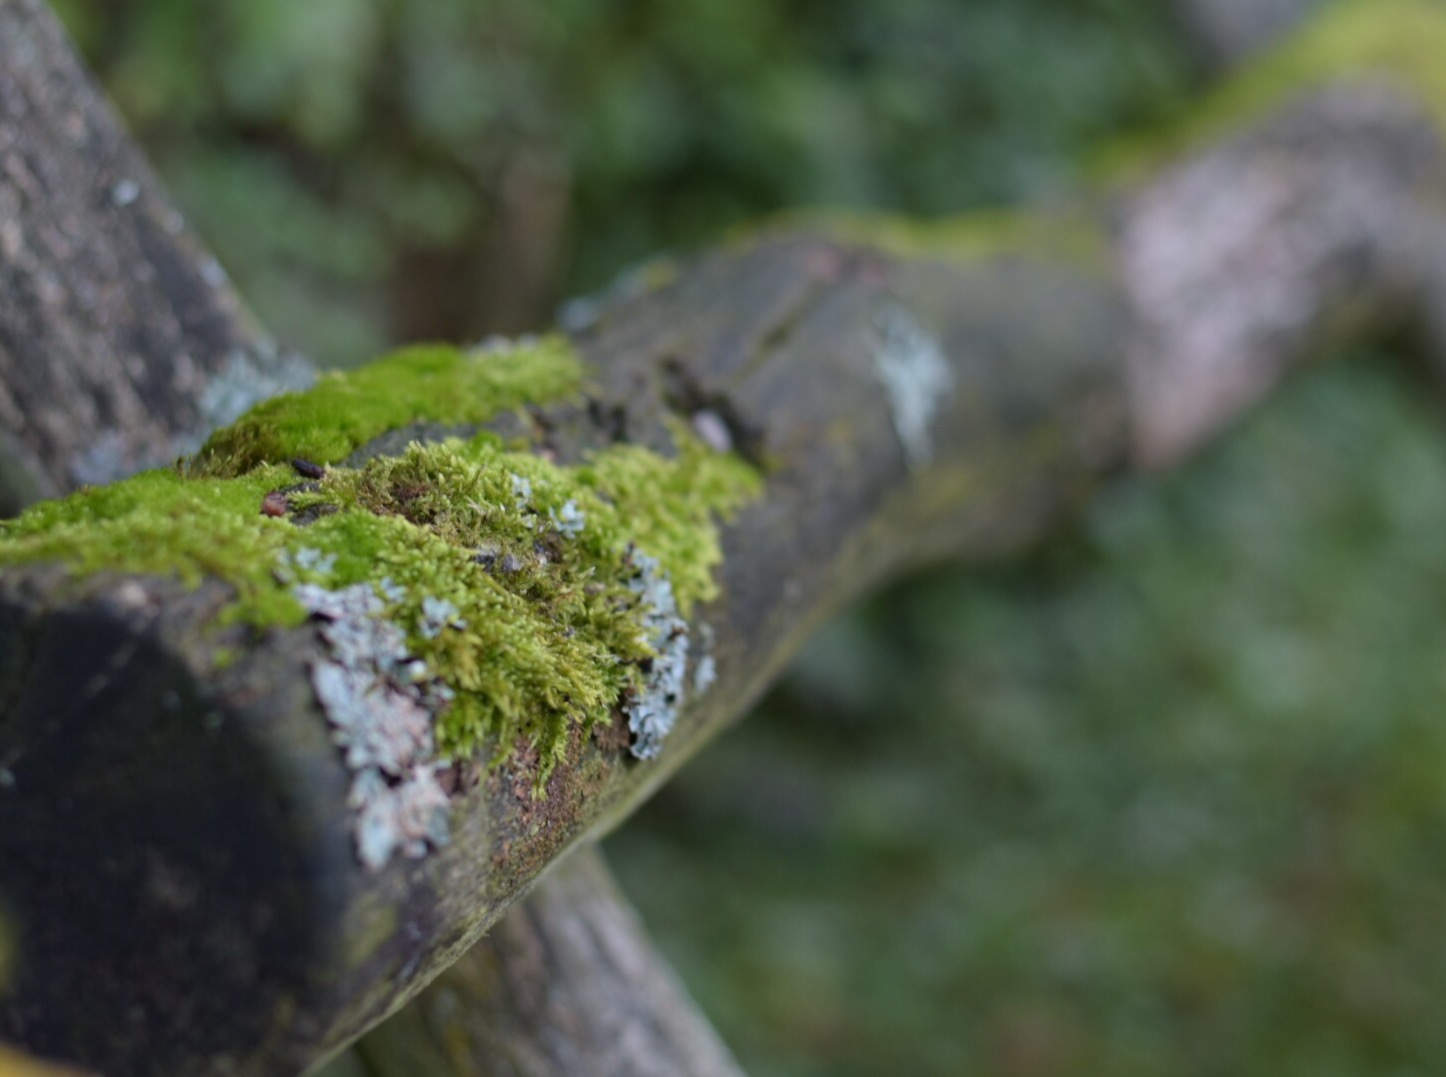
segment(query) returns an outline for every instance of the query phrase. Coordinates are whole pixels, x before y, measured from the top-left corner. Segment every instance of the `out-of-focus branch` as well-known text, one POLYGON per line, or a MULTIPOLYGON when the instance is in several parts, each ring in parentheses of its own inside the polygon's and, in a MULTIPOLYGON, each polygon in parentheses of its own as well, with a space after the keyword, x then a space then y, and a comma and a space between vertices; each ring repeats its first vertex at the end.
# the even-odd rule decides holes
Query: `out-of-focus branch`
POLYGON ((1322 5, 1322 0, 1173 0, 1176 12, 1202 56, 1213 70, 1227 70, 1268 47, 1322 5))
POLYGON ((0 514, 10 514, 27 500, 64 493, 81 483, 106 483, 146 466, 168 463, 211 430, 269 394, 310 382, 309 364, 279 348, 245 311, 218 262, 203 250, 79 62, 59 26, 40 0, 0 0, 0 514))
POLYGON ((413 1077, 420 1074, 447 1074, 456 1077, 547 1077, 569 1073, 594 1077, 741 1077, 731 1056, 651 944, 638 917, 617 888, 599 851, 591 847, 575 851, 545 877, 531 895, 399 1014, 374 1030, 355 1048, 371 1077, 413 1077))

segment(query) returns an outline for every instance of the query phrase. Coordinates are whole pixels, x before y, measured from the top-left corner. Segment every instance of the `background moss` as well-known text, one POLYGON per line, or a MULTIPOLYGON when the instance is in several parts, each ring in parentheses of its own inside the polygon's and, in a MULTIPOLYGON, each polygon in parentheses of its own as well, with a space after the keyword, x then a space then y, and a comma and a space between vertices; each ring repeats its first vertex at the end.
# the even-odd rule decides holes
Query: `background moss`
MULTIPOLYGON (((617 869, 669 953, 753 1074, 1409 1074, 1439 1069, 1446 967, 1439 921, 1446 893, 1443 591, 1446 477, 1440 419, 1375 355, 1319 371, 1181 476, 1112 489, 1075 532, 1028 561, 986 573, 942 572, 906 585, 827 629, 760 713, 715 745, 610 843, 617 869)), ((286 0, 66 0, 62 10, 183 204, 266 319, 311 353, 339 362, 374 355, 394 338, 457 338, 542 325, 552 304, 659 248, 690 245, 782 208, 802 205, 931 214, 1047 198, 1073 181, 1085 153, 1108 136, 1170 119, 1193 84, 1183 50, 1153 0, 629 0, 617 2, 286 0)))

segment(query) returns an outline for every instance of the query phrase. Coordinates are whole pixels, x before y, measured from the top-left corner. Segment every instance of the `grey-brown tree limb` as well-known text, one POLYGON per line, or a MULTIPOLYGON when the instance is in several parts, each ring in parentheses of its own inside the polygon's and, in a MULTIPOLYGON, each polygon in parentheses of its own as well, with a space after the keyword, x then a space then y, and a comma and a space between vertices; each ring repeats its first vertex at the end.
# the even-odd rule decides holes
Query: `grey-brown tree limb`
POLYGON ((25 500, 64 493, 80 483, 106 483, 146 466, 164 465, 264 396, 310 382, 310 366, 265 335, 231 290, 220 264, 203 250, 70 50, 62 32, 40 2, 0 0, 0 298, 0 511, 10 515, 25 500))
POLYGON ((660 288, 606 299, 573 337, 595 373, 592 405, 535 417, 550 452, 627 440, 658 444, 669 417, 721 416, 735 446, 770 468, 764 495, 726 529, 721 598, 701 613, 714 628, 718 683, 686 707, 659 761, 640 764, 589 741, 549 780, 543 801, 522 794, 529 772, 476 767, 453 795, 454 842, 423 861, 367 875, 353 859, 346 819, 346 777, 305 678, 318 641, 305 629, 246 641, 239 658, 217 675, 196 628, 224 595, 153 578, 97 578, 83 595, 58 602, 54 570, 8 572, 0 583, 0 744, 18 746, 0 839, 0 899, 22 924, 18 991, 0 1005, 0 1030, 37 1050, 73 1057, 111 1073, 282 1073, 304 1068, 367 1028, 448 965, 559 856, 613 824, 754 698, 804 633, 836 607, 899 571, 938 558, 990 559, 1034 542, 1116 468, 1172 462, 1220 430, 1295 365, 1334 342, 1392 337, 1439 362, 1446 164, 1432 115, 1390 78, 1350 78, 1265 105, 1105 198, 962 243, 899 242, 900 230, 794 226, 694 259, 660 288), (893 371, 905 353, 930 371, 925 399, 899 388, 893 371))
POLYGON ((360 1040, 354 1050, 369 1077, 413 1077, 417 1075, 544 1077, 573 1073, 593 1077, 736 1077, 740 1072, 712 1028, 700 1018, 667 967, 655 959, 637 916, 620 893, 596 848, 581 848, 568 856, 483 939, 406 1007, 360 1040))
MULTIPOLYGON (((216 262, 194 240, 73 55, 59 27, 41 3, 0 3, 0 196, 6 245, 0 271, 0 390, 16 413, 36 419, 2 426, 12 451, 0 480, 0 512, 9 513, 44 490, 54 494, 165 461, 258 398, 310 381, 310 367, 300 356, 282 354, 245 309, 216 262), (104 303, 91 302, 96 287, 104 290, 104 303), (54 138, 56 131, 78 133, 79 138, 54 138)), ((577 864, 555 873, 502 926, 474 947, 464 996, 484 998, 478 1013, 456 1010, 451 1020, 465 1023, 490 1058, 507 1059, 513 1072, 581 1072, 576 1059, 610 1064, 613 1072, 733 1073, 726 1051, 662 963, 594 851, 579 851, 577 864), (503 1020, 496 1014, 504 988, 524 987, 503 1020)), ((375 1076, 386 1064, 424 1052, 430 1025, 408 1022, 404 1011, 379 1040, 367 1067, 375 1076)))

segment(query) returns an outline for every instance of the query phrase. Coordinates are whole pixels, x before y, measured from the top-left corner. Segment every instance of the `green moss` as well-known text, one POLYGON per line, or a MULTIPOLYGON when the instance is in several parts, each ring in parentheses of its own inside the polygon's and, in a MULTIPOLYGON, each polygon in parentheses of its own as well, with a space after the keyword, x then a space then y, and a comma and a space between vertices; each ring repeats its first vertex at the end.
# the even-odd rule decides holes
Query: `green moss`
POLYGON ((37 504, 15 519, 0 523, 0 565, 54 561, 64 563, 76 577, 109 570, 177 577, 192 587, 208 575, 230 582, 238 592, 238 608, 251 623, 296 624, 304 612, 285 590, 277 588, 270 569, 296 528, 284 520, 260 515, 260 504, 266 492, 295 480, 290 468, 268 464, 236 479, 188 478, 173 470, 149 471, 112 486, 87 488, 63 500, 37 504))
MULTIPOLYGON (((224 617, 261 627, 299 624, 306 614, 291 589, 300 582, 335 588, 371 583, 388 601, 387 615, 407 633, 409 647, 454 694, 434 731, 439 750, 451 757, 472 755, 491 737, 504 752, 520 736, 536 743, 546 771, 562 754, 571 724, 605 721, 624 690, 640 683, 640 665, 654 654, 643 630, 639 595, 629 586, 634 548, 658 560, 684 613, 717 593, 712 571, 721 558, 715 516, 728 513, 758 488, 757 474, 735 457, 712 452, 677 422, 672 458, 628 445, 611 448, 567 468, 526 452, 506 451, 492 435, 422 445, 354 467, 330 466, 322 479, 288 495, 290 511, 316 517, 306 526, 260 513, 266 493, 298 484, 291 467, 261 462, 235 477, 220 478, 199 467, 154 472, 37 507, 0 526, 0 565, 44 561, 65 563, 76 577, 106 570, 174 576, 192 585, 209 576, 233 585, 237 598, 224 617)), ((341 407, 347 397, 335 383, 259 409, 211 440, 232 467, 265 440, 282 455, 336 456, 340 446, 375 434, 379 411, 361 425, 346 415, 341 434, 319 427, 322 405, 341 407), (289 417, 285 439, 262 439, 265 415, 289 417)), ((450 395, 466 357, 416 350, 380 361, 392 381, 405 371, 432 370, 450 395)), ((579 382, 575 359, 564 379, 556 350, 530 351, 542 366, 544 391, 567 390, 579 382)), ((518 369, 491 383, 497 398, 521 403, 525 378, 518 369)), ((395 422, 434 416, 418 391, 407 389, 408 406, 391 413, 395 422)), ((383 376, 364 369, 344 385, 379 386, 383 376)))
POLYGON ((1441 132, 1446 130, 1446 8, 1433 0, 1343 0, 1322 12, 1284 42, 1247 65, 1192 111, 1189 120, 1164 132, 1117 144, 1101 154, 1096 163, 1103 176, 1127 179, 1184 150, 1204 142, 1302 94, 1343 79, 1371 77, 1399 86, 1425 108, 1441 132))
POLYGON ((263 463, 282 463, 298 456, 318 463, 336 463, 379 434, 422 420, 447 425, 475 424, 532 401, 562 398, 581 386, 581 365, 564 337, 550 336, 531 341, 465 351, 445 345, 422 345, 406 348, 353 371, 329 373, 306 392, 284 394, 261 404, 233 425, 215 433, 199 451, 193 466, 200 473, 225 477, 240 475, 263 463))
POLYGON ((763 229, 741 235, 740 240, 747 243, 785 230, 802 230, 817 233, 846 243, 864 245, 901 258, 923 257, 965 261, 1030 254, 1062 258, 1092 267, 1108 265, 1109 242, 1097 222, 1083 213, 1050 215, 1021 210, 996 210, 975 212, 927 221, 894 215, 844 211, 806 211, 785 213, 773 219, 763 229))

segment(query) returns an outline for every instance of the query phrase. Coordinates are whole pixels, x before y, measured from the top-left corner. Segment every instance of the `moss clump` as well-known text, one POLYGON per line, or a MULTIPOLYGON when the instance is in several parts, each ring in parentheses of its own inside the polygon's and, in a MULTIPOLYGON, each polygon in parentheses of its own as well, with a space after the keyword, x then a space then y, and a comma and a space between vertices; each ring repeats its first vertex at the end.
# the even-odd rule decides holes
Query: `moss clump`
MULTIPOLYGON (((678 423, 673 430, 677 453, 669 458, 632 446, 613 446, 570 468, 500 446, 492 434, 408 448, 357 467, 330 467, 319 481, 298 487, 291 468, 264 461, 233 477, 216 477, 207 466, 154 472, 34 508, 0 527, 0 565, 44 561, 64 563, 77 577, 102 571, 173 575, 192 585, 209 576, 231 583, 237 598, 224 617, 258 626, 299 624, 307 616, 291 589, 304 582, 333 590, 368 583, 386 603, 386 616, 406 632, 410 649, 452 693, 434 731, 438 748, 451 758, 471 755, 491 736, 504 751, 520 736, 534 741, 547 772, 564 751, 570 724, 604 721, 624 692, 641 684, 640 667, 656 654, 643 626, 647 613, 630 582, 637 576, 639 554, 654 558, 670 580, 681 612, 716 594, 712 571, 721 557, 715 520, 757 490, 758 476, 736 457, 711 452, 678 423), (286 512, 313 520, 305 526, 260 511, 287 487, 286 512)), ((345 416, 341 435, 319 426, 322 405, 341 407, 337 386, 324 386, 255 411, 212 439, 231 468, 264 441, 280 454, 335 458, 343 446, 375 434, 376 413, 363 424, 345 416), (284 438, 264 439, 257 434, 277 409, 291 421, 284 438)), ((433 388, 452 395, 466 357, 428 349, 382 360, 388 379, 419 368, 436 372, 433 388)), ((547 390, 577 385, 577 372, 564 379, 558 353, 546 349, 540 356, 547 390)), ((409 389, 404 421, 438 418, 419 394, 409 389)), ((523 377, 508 375, 500 396, 520 403, 523 377)), ((364 386, 379 385, 381 376, 363 370, 352 376, 364 386)))
POLYGON ((212 435, 190 465, 196 473, 222 477, 239 476, 264 463, 283 463, 298 456, 318 463, 336 463, 376 436, 421 420, 447 425, 476 424, 529 402, 562 398, 581 387, 582 367, 565 338, 552 336, 466 351, 443 345, 412 346, 349 372, 331 372, 305 392, 284 394, 260 404, 236 423, 212 435))
POLYGON ((1446 10, 1436 0, 1343 0, 1325 10, 1280 44, 1243 68, 1193 112, 1189 121, 1161 134, 1124 142, 1102 153, 1097 163, 1102 175, 1123 178, 1138 174, 1164 159, 1249 121, 1254 116, 1331 82, 1365 75, 1400 87, 1424 107, 1442 133, 1446 135, 1446 10))
POLYGON ((36 504, 17 518, 0 523, 0 565, 42 562, 62 562, 77 578, 108 570, 175 577, 192 587, 209 575, 229 582, 237 591, 237 609, 252 623, 290 625, 301 622, 304 611, 273 578, 272 567, 296 529, 286 521, 260 515, 259 506, 266 493, 295 479, 290 467, 268 465, 234 479, 188 478, 173 470, 150 471, 106 487, 85 488, 63 500, 36 504))

